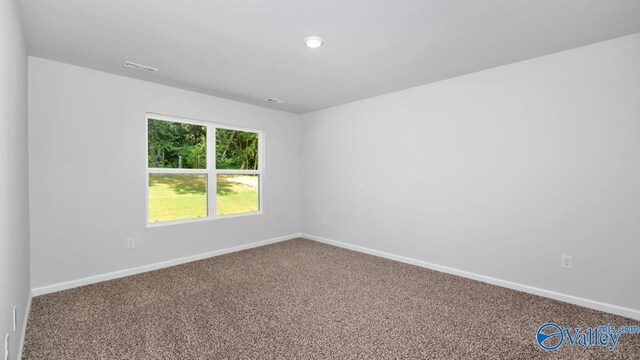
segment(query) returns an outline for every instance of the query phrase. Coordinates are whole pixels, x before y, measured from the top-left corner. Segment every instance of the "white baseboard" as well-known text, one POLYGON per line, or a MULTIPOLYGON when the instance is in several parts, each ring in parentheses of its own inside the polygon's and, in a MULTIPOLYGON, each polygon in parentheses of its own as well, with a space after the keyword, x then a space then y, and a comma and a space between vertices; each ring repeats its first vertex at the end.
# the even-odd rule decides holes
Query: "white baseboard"
POLYGON ((640 320, 640 310, 628 308, 578 297, 508 281, 465 271, 393 254, 333 240, 313 235, 302 233, 302 237, 319 242, 359 252, 421 267, 441 272, 459 276, 515 290, 556 300, 597 310, 638 320, 640 320))
POLYGON ((24 313, 22 329, 21 336, 19 343, 18 353, 17 360, 21 360, 22 358, 22 354, 24 346, 25 338, 29 315, 32 301, 33 293, 30 289, 28 296, 26 307, 24 313))
POLYGON ((115 279, 151 271, 195 261, 222 255, 249 249, 267 245, 300 237, 300 232, 283 236, 232 247, 166 261, 112 272, 50 285, 32 289, 33 297, 69 289, 91 284, 115 279))

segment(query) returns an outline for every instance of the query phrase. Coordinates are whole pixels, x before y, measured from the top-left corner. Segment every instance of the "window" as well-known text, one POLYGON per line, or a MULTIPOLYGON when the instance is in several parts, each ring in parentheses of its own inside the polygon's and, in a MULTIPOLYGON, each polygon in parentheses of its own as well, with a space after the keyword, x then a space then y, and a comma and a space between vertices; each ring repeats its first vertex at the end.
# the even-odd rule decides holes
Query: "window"
POLYGON ((262 131, 231 127, 223 125, 185 120, 154 115, 147 115, 147 202, 148 224, 162 224, 201 219, 213 219, 232 216, 261 213, 262 204, 262 131))

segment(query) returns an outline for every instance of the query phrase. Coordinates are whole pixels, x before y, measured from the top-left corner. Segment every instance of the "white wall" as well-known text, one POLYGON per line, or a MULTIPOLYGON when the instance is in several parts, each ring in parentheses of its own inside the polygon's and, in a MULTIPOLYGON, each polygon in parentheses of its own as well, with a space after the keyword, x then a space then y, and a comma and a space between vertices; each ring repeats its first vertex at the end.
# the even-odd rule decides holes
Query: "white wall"
POLYGON ((629 308, 640 309, 640 272, 637 265, 640 252, 640 34, 629 36, 304 115, 303 120, 303 232, 335 240, 505 280, 629 308), (574 269, 570 271, 560 269, 560 255, 573 255, 574 269))
POLYGON ((23 319, 30 291, 29 268, 28 172, 27 117, 27 60, 16 1, 0 1, 0 354, 4 355, 4 344, 5 334, 9 333, 10 337, 9 347, 11 360, 17 358, 19 343, 23 329, 23 319), (18 324, 17 330, 13 332, 13 306, 17 306, 18 324))
POLYGON ((202 253, 300 232, 299 141, 300 124, 298 116, 290 114, 46 60, 29 57, 29 113, 31 216, 31 262, 32 284, 34 288, 202 253), (266 157, 264 187, 264 215, 200 222, 147 229, 145 216, 146 176, 145 112, 162 114, 261 129, 265 130, 266 157), (135 249, 126 249, 126 237, 133 237, 137 240, 135 249))

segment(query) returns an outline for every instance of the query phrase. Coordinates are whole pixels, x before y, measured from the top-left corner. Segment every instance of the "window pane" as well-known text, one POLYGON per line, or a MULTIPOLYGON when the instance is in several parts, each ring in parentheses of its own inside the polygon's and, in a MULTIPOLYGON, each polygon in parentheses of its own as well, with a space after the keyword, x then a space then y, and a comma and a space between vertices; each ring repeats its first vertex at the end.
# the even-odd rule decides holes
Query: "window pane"
POLYGON ((233 130, 216 128, 216 165, 217 169, 254 170, 258 170, 258 133, 233 130))
POLYGON ((206 126, 197 125, 166 121, 160 120, 148 119, 148 167, 153 168, 175 168, 198 169, 206 169, 206 126))
POLYGON ((217 215, 226 215, 259 211, 259 175, 222 174, 217 175, 217 215))
POLYGON ((156 222, 207 217, 207 175, 203 174, 165 174, 151 173, 149 177, 149 223, 156 222))

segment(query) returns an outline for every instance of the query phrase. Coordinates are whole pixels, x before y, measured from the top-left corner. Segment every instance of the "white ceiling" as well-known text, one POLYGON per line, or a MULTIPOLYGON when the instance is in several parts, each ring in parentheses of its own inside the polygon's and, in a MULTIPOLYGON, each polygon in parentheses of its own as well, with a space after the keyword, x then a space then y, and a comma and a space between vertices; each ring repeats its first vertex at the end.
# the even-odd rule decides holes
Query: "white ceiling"
POLYGON ((291 112, 303 113, 576 47, 633 33, 640 32, 640 0, 302 0, 21 0, 29 54, 36 56, 291 112), (160 68, 158 73, 145 73, 123 67, 126 60, 160 68), (325 45, 318 49, 307 49, 302 42, 308 35, 319 35, 325 39, 325 45), (285 100, 283 104, 270 104, 263 100, 270 97, 285 100))

